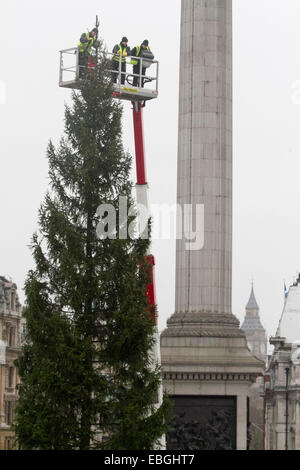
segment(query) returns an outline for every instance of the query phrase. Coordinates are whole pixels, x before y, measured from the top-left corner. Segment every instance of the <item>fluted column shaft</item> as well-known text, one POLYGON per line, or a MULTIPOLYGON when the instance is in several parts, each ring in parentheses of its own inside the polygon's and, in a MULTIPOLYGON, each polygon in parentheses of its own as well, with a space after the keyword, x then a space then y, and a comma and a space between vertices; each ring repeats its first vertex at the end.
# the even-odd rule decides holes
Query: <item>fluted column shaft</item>
POLYGON ((186 204, 192 205, 194 223, 196 216, 196 204, 204 204, 204 247, 200 250, 188 250, 185 238, 177 241, 176 252, 176 312, 189 312, 193 311, 206 312, 231 313, 232 241, 232 0, 182 0, 181 25, 180 74, 178 162, 177 201, 182 210, 186 204))

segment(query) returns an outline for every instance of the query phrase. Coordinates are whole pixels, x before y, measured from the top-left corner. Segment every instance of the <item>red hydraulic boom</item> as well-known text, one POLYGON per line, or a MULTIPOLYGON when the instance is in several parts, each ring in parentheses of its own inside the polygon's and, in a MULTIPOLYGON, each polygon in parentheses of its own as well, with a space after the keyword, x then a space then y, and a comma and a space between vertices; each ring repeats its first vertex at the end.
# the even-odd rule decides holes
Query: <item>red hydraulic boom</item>
MULTIPOLYGON (((135 139, 136 166, 137 180, 137 200, 138 204, 145 204, 148 211, 148 206, 147 191, 148 187, 147 183, 144 144, 143 119, 142 113, 143 107, 142 102, 132 102, 133 108, 134 137, 135 139)), ((151 280, 147 288, 147 293, 150 311, 152 312, 153 308, 156 304, 154 269, 155 264, 154 255, 148 254, 146 258, 151 266, 151 280)), ((154 320, 157 325, 157 315, 154 313, 154 320)))

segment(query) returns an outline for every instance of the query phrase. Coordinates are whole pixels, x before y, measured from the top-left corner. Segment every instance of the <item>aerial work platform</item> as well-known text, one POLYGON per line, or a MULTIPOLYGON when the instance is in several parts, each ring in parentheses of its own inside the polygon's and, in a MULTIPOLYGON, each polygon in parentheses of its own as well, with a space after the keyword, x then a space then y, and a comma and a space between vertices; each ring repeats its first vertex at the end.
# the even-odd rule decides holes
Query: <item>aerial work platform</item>
MULTIPOLYGON (((116 74, 116 83, 113 84, 114 88, 114 95, 116 98, 130 101, 147 101, 158 97, 158 83, 159 63, 155 60, 146 59, 142 57, 128 57, 126 60, 126 72, 121 72, 122 63, 119 62, 119 71, 111 69, 107 71, 110 75, 116 74), (140 67, 139 74, 132 74, 132 68, 131 59, 136 59, 140 61, 140 67), (133 86, 134 77, 138 84, 144 84, 144 86, 133 86), (148 75, 142 75, 143 68, 149 70, 148 75), (121 78, 124 80, 124 84, 121 84, 121 78)), ((77 48, 71 48, 60 51, 59 87, 79 89, 81 84, 93 71, 94 65, 90 64, 86 67, 79 66, 79 54, 77 48), (80 73, 84 68, 84 77, 80 79, 80 73)), ((112 60, 115 54, 107 53, 106 57, 112 60)))

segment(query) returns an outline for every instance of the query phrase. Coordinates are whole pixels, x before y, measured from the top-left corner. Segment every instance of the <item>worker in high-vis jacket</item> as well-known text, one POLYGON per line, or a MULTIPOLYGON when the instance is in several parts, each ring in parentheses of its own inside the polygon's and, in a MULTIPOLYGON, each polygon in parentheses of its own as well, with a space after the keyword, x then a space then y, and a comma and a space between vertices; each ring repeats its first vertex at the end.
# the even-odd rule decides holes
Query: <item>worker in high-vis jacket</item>
POLYGON ((97 48, 97 32, 98 32, 97 28, 93 28, 93 30, 87 33, 83 33, 80 38, 80 41, 78 45, 79 59, 79 78, 83 78, 86 74, 88 66, 88 61, 90 54, 91 56, 92 47, 97 48))
POLYGON ((142 69, 140 66, 140 60, 136 58, 140 57, 147 58, 151 60, 154 58, 149 46, 149 42, 147 39, 142 42, 141 46, 137 46, 131 50, 131 57, 132 55, 131 63, 133 66, 133 75, 134 73, 133 82, 133 86, 144 87, 145 78, 141 78, 137 75, 145 76, 146 71, 146 67, 144 67, 142 63, 142 69))
POLYGON ((121 61, 121 84, 125 84, 126 68, 126 57, 131 55, 130 54, 130 48, 128 45, 128 41, 127 37, 124 36, 121 41, 120 43, 115 45, 112 51, 114 55, 113 54, 112 63, 112 67, 114 71, 112 75, 113 79, 113 82, 116 83, 117 81, 118 76, 119 72, 120 64, 121 61))

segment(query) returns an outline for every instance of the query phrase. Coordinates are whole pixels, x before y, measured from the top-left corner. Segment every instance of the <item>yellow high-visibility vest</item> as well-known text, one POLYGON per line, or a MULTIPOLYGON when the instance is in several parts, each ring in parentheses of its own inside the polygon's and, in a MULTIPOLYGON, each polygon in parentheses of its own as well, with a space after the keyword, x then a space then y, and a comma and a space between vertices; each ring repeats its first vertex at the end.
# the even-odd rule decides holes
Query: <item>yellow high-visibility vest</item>
POLYGON ((116 54, 113 56, 113 60, 118 61, 116 62, 120 62, 120 59, 121 57, 121 61, 124 62, 126 61, 126 57, 123 56, 124 52, 128 51, 127 50, 127 45, 126 47, 125 45, 123 49, 121 44, 117 45, 119 46, 119 50, 120 54, 116 54))
MULTIPOLYGON (((139 61, 135 59, 131 59, 131 64, 136 65, 137 65, 139 61)), ((137 46, 136 48, 137 52, 137 56, 138 56, 140 52, 141 46, 137 46)), ((148 46, 147 45, 146 50, 150 50, 150 47, 148 46)))
POLYGON ((78 47, 79 52, 88 52, 89 55, 91 53, 91 49, 96 39, 96 37, 92 38, 93 37, 90 37, 89 33, 86 33, 87 42, 81 43, 83 42, 79 42, 78 47))

